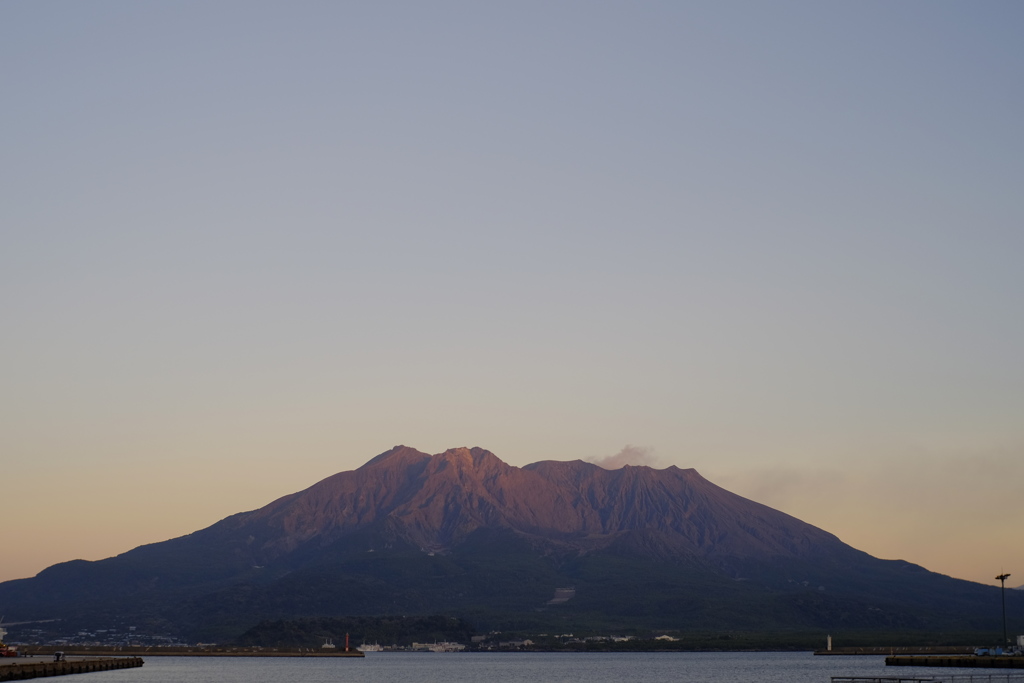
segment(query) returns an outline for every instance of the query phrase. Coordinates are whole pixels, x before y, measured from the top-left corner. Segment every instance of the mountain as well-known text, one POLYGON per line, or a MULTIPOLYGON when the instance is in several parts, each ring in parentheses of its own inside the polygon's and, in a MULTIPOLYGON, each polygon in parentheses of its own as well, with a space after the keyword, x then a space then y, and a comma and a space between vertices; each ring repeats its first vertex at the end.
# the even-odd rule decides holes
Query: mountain
MULTIPOLYGON (((128 620, 138 627, 170 630, 191 639, 231 638, 260 620, 351 615, 451 614, 468 618, 485 627, 740 629, 795 628, 847 629, 994 630, 999 626, 999 589, 939 575, 907 562, 879 560, 800 520, 717 487, 692 469, 632 467, 609 471, 587 462, 538 462, 518 469, 485 450, 457 448, 433 456, 399 445, 352 471, 342 472, 254 511, 236 514, 200 531, 93 563, 80 560, 54 565, 33 578, 0 583, 0 610, 13 620, 63 619, 70 623, 128 620)), ((1007 597, 1008 610, 1019 601, 1016 595, 1007 597)))

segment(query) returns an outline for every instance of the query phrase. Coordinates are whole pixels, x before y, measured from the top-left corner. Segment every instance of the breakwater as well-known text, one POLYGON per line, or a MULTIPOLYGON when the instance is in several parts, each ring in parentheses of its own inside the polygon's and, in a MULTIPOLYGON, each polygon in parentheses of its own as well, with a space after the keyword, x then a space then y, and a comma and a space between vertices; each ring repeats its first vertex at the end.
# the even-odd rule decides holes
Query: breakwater
POLYGON ((1017 656, 910 656, 895 655, 886 657, 885 662, 887 666, 916 666, 939 667, 1024 669, 1024 657, 1017 656))
POLYGON ((0 681, 11 681, 83 673, 129 668, 141 667, 144 663, 141 657, 116 657, 114 658, 91 658, 59 661, 29 662, 17 661, 8 663, 4 662, 0 669, 0 681))
POLYGON ((814 655, 871 655, 875 656, 882 655, 973 655, 974 646, 865 646, 861 647, 837 647, 830 650, 815 650, 814 655))
POLYGON ((19 647, 25 655, 47 656, 61 650, 66 656, 77 656, 90 657, 142 655, 148 656, 225 657, 345 657, 356 658, 365 656, 363 652, 355 649, 293 648, 229 647, 204 646, 200 647, 121 646, 115 647, 93 646, 37 646, 30 645, 19 647))

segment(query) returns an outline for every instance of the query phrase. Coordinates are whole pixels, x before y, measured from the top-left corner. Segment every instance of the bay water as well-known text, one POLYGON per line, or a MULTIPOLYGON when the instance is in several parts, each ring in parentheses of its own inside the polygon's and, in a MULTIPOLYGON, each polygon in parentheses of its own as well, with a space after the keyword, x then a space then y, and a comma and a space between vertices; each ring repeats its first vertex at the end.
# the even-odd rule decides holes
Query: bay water
POLYGON ((935 670, 885 666, 883 656, 815 656, 811 653, 743 653, 370 653, 364 658, 184 657, 144 656, 145 665, 141 668, 83 674, 75 683, 493 683, 662 683, 830 683, 831 676, 926 676, 935 670))

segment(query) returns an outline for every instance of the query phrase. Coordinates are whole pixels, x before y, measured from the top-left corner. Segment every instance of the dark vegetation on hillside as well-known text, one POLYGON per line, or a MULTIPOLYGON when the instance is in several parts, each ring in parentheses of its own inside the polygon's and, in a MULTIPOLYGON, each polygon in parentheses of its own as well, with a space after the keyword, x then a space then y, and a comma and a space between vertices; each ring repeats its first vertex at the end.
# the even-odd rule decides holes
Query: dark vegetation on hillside
MULTIPOLYGON (((668 651, 742 651, 746 650, 799 651, 825 649, 825 634, 819 631, 705 631, 626 629, 613 630, 581 629, 570 634, 512 630, 480 633, 467 620, 441 615, 418 617, 348 617, 263 621, 247 631, 231 644, 238 646, 287 649, 306 648, 318 649, 328 639, 340 647, 344 642, 345 634, 349 634, 352 648, 367 643, 405 647, 415 642, 424 643, 451 641, 469 645, 472 637, 479 634, 482 639, 474 648, 490 649, 503 642, 530 639, 533 645, 518 649, 585 652, 668 651), (631 638, 617 642, 606 638, 612 635, 631 638), (657 636, 668 636, 674 640, 659 640, 657 636)), ((946 647, 983 644, 998 638, 998 633, 960 632, 939 633, 906 631, 876 631, 856 632, 840 631, 831 635, 836 648, 857 648, 946 647)))

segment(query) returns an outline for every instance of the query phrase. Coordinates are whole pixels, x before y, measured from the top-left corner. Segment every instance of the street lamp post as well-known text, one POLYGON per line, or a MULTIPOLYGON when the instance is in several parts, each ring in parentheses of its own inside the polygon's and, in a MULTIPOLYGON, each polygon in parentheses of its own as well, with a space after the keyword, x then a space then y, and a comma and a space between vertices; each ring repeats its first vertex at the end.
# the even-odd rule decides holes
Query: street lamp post
POLYGON ((1007 634, 1005 600, 1005 580, 1011 575, 1008 573, 1004 573, 994 578, 1001 582, 1002 613, 1003 619, 1003 624, 1004 644, 1008 645, 1009 643, 1007 634))

